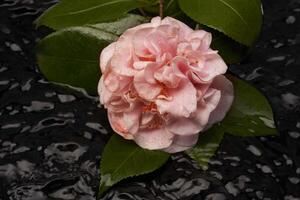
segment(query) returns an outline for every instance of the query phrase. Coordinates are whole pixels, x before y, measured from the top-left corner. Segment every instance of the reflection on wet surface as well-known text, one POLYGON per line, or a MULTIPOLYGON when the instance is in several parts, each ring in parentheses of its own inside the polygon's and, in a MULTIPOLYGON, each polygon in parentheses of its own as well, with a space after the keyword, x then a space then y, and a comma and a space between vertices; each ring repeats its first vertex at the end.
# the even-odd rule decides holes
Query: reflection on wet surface
MULTIPOLYGON (((37 41, 50 31, 43 28, 36 32, 32 23, 41 12, 57 1, 41 0, 2 0, 0 6, 0 200, 80 199, 85 200, 94 199, 98 189, 99 175, 98 171, 101 152, 111 132, 104 110, 98 106, 98 100, 78 91, 72 90, 48 83, 39 72, 35 62, 34 48, 37 41)), ((204 172, 192 160, 181 154, 174 155, 162 169, 152 174, 123 181, 111 189, 102 199, 161 200, 190 200, 261 199, 300 200, 300 120, 299 116, 300 102, 299 80, 300 74, 299 46, 300 42, 300 1, 264 0, 265 9, 265 21, 262 36, 251 55, 244 63, 230 67, 231 71, 255 85, 268 96, 274 108, 281 137, 240 138, 231 136, 226 136, 216 156, 211 160, 209 169, 204 172)), ((260 119, 266 124, 273 126, 267 119, 260 119)))

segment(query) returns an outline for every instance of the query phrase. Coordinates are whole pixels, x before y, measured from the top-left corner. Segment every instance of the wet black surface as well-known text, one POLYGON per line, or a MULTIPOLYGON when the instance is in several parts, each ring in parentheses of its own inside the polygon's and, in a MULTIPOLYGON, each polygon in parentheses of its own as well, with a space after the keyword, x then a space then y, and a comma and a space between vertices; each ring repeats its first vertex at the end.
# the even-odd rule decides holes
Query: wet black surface
MULTIPOLYGON (((55 2, 47 0, 1 0, 0 9, 0 199, 23 200, 56 199, 80 199, 84 200, 95 199, 99 180, 98 173, 100 154, 109 136, 110 129, 103 109, 98 107, 99 101, 82 93, 48 83, 38 71, 35 60, 34 49, 36 42, 48 31, 41 30, 36 31, 32 23, 43 10, 55 2)), ((261 89, 270 100, 274 109, 280 133, 280 137, 242 138, 226 136, 217 154, 211 162, 209 169, 205 172, 199 169, 194 162, 181 154, 174 155, 162 169, 150 175, 124 181, 112 188, 103 199, 124 200, 192 200, 257 199, 300 200, 300 194, 300 74, 300 0, 264 0, 265 21, 261 38, 250 56, 243 64, 230 67, 232 71, 261 89)))

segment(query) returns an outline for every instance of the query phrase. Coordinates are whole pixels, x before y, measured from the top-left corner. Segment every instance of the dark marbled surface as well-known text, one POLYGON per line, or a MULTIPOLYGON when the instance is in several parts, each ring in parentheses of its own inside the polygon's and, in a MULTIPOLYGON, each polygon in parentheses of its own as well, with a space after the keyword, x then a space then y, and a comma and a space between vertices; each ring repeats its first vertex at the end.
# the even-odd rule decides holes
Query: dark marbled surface
MULTIPOLYGON (((37 41, 46 34, 48 30, 36 29, 32 23, 44 10, 56 1, 47 0, 1 0, 0 7, 0 200, 79 199, 84 200, 95 199, 99 180, 98 173, 100 154, 109 136, 110 128, 107 121, 105 110, 99 107, 97 99, 88 96, 81 92, 56 86, 46 81, 37 68, 34 49, 37 41)), ((181 154, 173 155, 167 164, 157 172, 145 176, 124 181, 112 188, 102 199, 125 200, 214 200, 233 199, 300 200, 300 56, 300 0, 263 0, 265 14, 262 35, 250 56, 240 65, 230 66, 231 71, 259 88, 270 99, 276 115, 276 120, 280 133, 279 137, 242 138, 226 136, 217 154, 213 159, 207 172, 200 170, 193 161, 181 154)))

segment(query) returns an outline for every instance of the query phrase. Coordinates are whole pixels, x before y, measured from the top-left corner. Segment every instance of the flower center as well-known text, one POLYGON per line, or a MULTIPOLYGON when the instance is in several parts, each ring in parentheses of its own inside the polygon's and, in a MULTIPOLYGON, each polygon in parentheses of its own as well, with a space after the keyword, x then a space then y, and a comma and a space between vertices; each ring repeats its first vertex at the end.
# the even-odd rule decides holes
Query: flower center
POLYGON ((157 107, 155 103, 153 102, 152 102, 148 104, 143 106, 142 111, 143 113, 148 112, 156 112, 157 111, 157 107))

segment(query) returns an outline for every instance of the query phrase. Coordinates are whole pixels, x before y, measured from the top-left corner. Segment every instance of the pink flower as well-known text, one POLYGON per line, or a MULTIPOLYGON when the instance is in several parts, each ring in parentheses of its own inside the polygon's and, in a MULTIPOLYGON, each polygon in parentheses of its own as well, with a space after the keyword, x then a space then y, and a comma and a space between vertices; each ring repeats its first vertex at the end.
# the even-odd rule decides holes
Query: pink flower
POLYGON ((129 29, 115 42, 111 44, 102 51, 100 58, 100 63, 102 74, 98 87, 101 103, 107 108, 109 120, 113 130, 126 139, 133 140, 143 148, 153 150, 157 149, 172 153, 183 151, 195 145, 199 134, 224 118, 233 101, 233 87, 230 81, 223 76, 228 68, 218 53, 210 48, 212 37, 210 33, 202 30, 193 30, 178 20, 168 17, 162 20, 158 17, 154 17, 151 22, 129 29))

